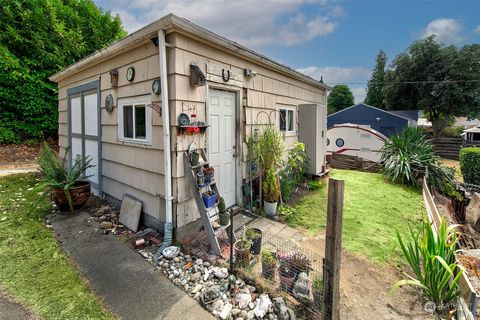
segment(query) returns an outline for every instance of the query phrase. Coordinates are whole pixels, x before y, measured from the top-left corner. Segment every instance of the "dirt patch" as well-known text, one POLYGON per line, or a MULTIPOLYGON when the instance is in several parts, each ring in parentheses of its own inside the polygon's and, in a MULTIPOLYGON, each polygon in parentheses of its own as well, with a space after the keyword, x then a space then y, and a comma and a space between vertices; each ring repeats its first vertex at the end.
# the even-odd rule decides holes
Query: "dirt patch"
MULTIPOLYGON (((5 145, 5 144, 0 145, 0 170, 11 170, 22 169, 37 168, 39 164, 37 164, 41 149, 43 145, 43 142, 37 142, 33 143, 9 144, 5 145)), ((57 140, 50 139, 47 141, 54 150, 58 150, 57 140)))
MULTIPOLYGON (((423 298, 420 291, 414 288, 406 286, 397 290, 392 293, 390 291, 396 282, 404 277, 399 270, 391 266, 381 266, 373 263, 364 258, 345 252, 342 253, 341 269, 340 291, 341 319, 390 319, 394 320, 401 319, 435 319, 435 316, 424 311, 423 307, 426 301, 423 298)), ((323 232, 315 237, 311 237, 304 231, 302 231, 305 237, 301 244, 303 248, 314 252, 322 256, 324 255, 325 245, 325 236, 323 232)))

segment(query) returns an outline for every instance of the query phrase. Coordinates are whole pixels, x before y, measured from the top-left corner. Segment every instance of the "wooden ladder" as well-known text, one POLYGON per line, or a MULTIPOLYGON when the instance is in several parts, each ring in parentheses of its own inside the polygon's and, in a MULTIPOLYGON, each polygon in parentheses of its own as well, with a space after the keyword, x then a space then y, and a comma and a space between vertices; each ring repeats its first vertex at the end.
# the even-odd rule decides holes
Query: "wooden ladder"
MULTIPOLYGON (((219 216, 218 201, 211 208, 206 208, 202 195, 204 192, 213 191, 220 197, 215 178, 214 178, 208 183, 200 187, 197 183, 197 173, 202 171, 205 168, 209 167, 209 162, 203 149, 198 149, 196 150, 200 155, 198 165, 192 166, 190 156, 188 151, 185 151, 184 156, 184 171, 187 176, 192 189, 198 210, 201 216, 203 225, 207 234, 211 249, 217 256, 222 256, 218 240, 219 236, 226 230, 228 237, 230 236, 230 218, 228 225, 215 228, 212 223, 216 222, 220 225, 219 220, 220 214, 219 216)), ((234 232, 232 232, 233 238, 234 243, 236 240, 234 232)))

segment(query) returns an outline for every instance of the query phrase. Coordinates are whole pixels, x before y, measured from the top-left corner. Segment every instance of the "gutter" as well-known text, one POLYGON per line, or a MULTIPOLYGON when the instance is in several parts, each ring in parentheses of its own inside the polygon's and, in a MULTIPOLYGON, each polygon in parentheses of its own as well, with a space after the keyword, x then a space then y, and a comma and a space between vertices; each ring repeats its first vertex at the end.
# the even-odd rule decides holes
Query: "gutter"
POLYGON ((161 97, 162 115, 164 150, 164 161, 165 203, 165 208, 166 220, 164 226, 164 240, 153 257, 156 264, 157 263, 162 254, 163 249, 172 245, 173 235, 172 194, 171 155, 170 134, 169 98, 168 93, 167 64, 166 48, 167 46, 165 39, 165 30, 161 29, 158 32, 159 63, 160 71, 161 97))

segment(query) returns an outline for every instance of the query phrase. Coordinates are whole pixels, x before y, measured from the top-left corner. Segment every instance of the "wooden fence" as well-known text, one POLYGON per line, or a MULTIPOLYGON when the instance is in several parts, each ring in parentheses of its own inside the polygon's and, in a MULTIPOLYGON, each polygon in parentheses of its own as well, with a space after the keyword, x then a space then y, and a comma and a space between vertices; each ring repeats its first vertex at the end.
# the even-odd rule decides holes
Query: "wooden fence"
POLYGON ((435 153, 439 156, 443 158, 455 160, 459 160, 459 153, 462 147, 471 147, 476 146, 480 147, 480 142, 466 141, 462 138, 432 138, 431 141, 433 145, 435 153))
POLYGON ((342 169, 350 169, 363 171, 370 172, 379 172, 381 169, 381 164, 351 155, 341 154, 337 153, 333 153, 332 155, 327 158, 327 160, 333 168, 342 169))
MULTIPOLYGON (((478 304, 480 301, 480 297, 473 287, 465 271, 459 281, 460 295, 457 307, 457 319, 461 319, 472 320, 476 319, 476 312, 478 304)), ((436 206, 433 198, 425 178, 423 181, 423 197, 426 209, 430 222, 435 233, 438 232, 442 220, 442 216, 436 206)))

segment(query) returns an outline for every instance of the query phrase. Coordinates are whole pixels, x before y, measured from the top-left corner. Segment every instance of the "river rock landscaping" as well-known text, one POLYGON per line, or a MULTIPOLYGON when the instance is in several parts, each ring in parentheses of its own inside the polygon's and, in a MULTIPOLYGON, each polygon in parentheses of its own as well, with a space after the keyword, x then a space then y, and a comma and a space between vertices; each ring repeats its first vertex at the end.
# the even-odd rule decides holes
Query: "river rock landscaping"
MULTIPOLYGON (((285 320, 296 319, 293 310, 287 307, 285 301, 282 297, 272 298, 268 293, 262 293, 254 286, 248 284, 241 278, 229 273, 227 268, 212 265, 208 262, 179 252, 178 256, 171 258, 161 257, 156 268, 162 271, 174 284, 183 289, 217 318, 224 319, 244 320, 251 319, 274 319, 285 320)), ((153 254, 146 249, 137 251, 149 262, 154 263, 153 254)))

